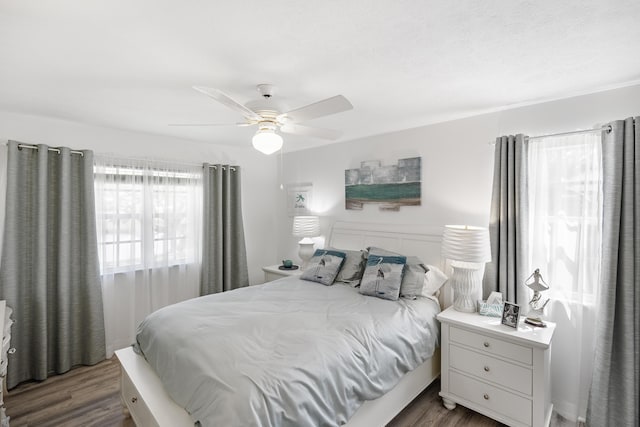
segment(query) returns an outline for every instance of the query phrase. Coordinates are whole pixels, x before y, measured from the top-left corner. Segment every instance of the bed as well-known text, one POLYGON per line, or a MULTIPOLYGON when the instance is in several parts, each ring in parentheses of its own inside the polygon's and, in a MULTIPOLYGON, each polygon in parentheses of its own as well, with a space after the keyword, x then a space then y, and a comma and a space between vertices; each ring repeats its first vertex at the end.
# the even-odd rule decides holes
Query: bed
MULTIPOLYGON (((160 321, 154 318, 178 319, 189 313, 207 312, 211 304, 218 304, 214 311, 221 312, 226 308, 232 314, 245 300, 252 299, 265 311, 257 314, 253 322, 233 321, 239 330, 242 325, 264 323, 264 330, 274 331, 286 326, 268 311, 285 311, 294 317, 285 321, 300 326, 296 332, 279 337, 301 347, 290 354, 300 354, 293 374, 288 373, 260 351, 267 347, 271 352, 278 351, 275 346, 269 346, 270 337, 259 343, 262 331, 245 340, 239 354, 248 353, 267 364, 258 368, 246 363, 240 356, 227 359, 214 353, 198 355, 188 368, 175 362, 184 363, 184 348, 178 341, 188 330, 188 325, 167 329, 157 328, 145 337, 144 323, 141 331, 142 351, 148 352, 146 359, 131 348, 116 351, 122 366, 122 398, 137 426, 191 426, 195 423, 182 405, 189 407, 191 412, 203 416, 201 410, 228 415, 233 418, 218 418, 217 425, 244 425, 257 424, 250 413, 258 409, 272 412, 267 425, 295 424, 295 415, 290 408, 302 407, 307 419, 318 419, 317 424, 344 424, 350 427, 385 425, 439 375, 440 365, 437 341, 424 343, 411 331, 404 331, 405 349, 385 360, 384 351, 373 361, 360 367, 367 372, 378 369, 378 363, 394 369, 384 369, 382 376, 371 375, 373 383, 360 386, 358 382, 369 374, 348 371, 318 380, 320 370, 303 362, 309 358, 308 348, 324 340, 338 347, 360 333, 350 328, 356 324, 373 320, 378 326, 380 337, 357 337, 356 342, 385 347, 388 343, 384 335, 384 324, 374 317, 388 308, 391 317, 434 311, 427 316, 436 316, 438 304, 425 298, 418 301, 402 301, 398 304, 358 294, 354 289, 344 285, 325 286, 290 278, 215 296, 208 296, 159 310, 148 322, 160 321), (232 380, 227 373, 238 370, 241 386, 234 385, 233 390, 247 386, 247 401, 252 400, 251 405, 226 399, 223 391, 232 380), (206 400, 211 393, 199 379, 206 377, 210 368, 203 358, 222 368, 215 376, 214 386, 220 389, 214 405, 206 400), (360 397, 371 396, 364 403, 351 401, 340 392, 344 389, 358 389, 360 397), (324 387, 321 391, 308 389, 299 376, 313 378, 324 387), (150 352, 150 347, 163 339, 165 347, 174 344, 175 351, 150 352), (365 313, 362 319, 350 319, 339 314, 352 308, 365 313), (433 355, 426 360, 418 360, 414 353, 425 353, 430 345, 433 355), (326 320, 327 327, 318 329, 311 321, 313 317, 326 320), (282 396, 282 402, 262 400, 262 394, 282 396), (189 393, 183 381, 194 383, 198 393, 189 393), (326 410, 326 406, 337 409, 334 422, 326 410), (315 340, 311 343, 301 331, 308 328, 315 340), (206 375, 195 373, 195 365, 201 365, 206 375), (335 335, 343 330, 349 331, 346 338, 335 335), (287 295, 296 295, 299 300, 287 301, 287 295), (326 299, 326 303, 308 304, 309 300, 320 301, 326 299), (392 370, 399 379, 385 373, 392 370), (283 379, 273 388, 274 379, 283 379), (295 313, 294 306, 299 308, 300 313, 295 313)), ((427 264, 439 264, 441 229, 335 222, 327 245, 343 249, 359 249, 374 245, 401 253, 419 256, 427 264)), ((321 362, 334 369, 341 358, 321 357, 321 362)), ((432 331, 435 323, 423 319, 415 322, 432 331)), ((202 317, 196 324, 209 321, 202 317)), ((227 337, 219 337, 217 341, 226 341, 227 337)))

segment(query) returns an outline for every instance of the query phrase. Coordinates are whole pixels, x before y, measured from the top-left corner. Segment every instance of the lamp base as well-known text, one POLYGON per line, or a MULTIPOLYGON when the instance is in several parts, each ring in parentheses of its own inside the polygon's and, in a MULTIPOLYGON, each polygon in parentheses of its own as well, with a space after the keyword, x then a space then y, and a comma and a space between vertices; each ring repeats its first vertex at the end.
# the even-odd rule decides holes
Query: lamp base
POLYGON ((455 310, 463 312, 476 312, 476 303, 475 299, 477 286, 479 281, 477 276, 478 268, 472 268, 452 265, 453 271, 451 282, 452 288, 454 292, 454 299, 453 306, 455 310))
POLYGON ((303 238, 299 243, 299 248, 298 255, 302 261, 301 270, 305 270, 308 264, 309 260, 313 257, 314 252, 314 242, 309 238, 303 238))

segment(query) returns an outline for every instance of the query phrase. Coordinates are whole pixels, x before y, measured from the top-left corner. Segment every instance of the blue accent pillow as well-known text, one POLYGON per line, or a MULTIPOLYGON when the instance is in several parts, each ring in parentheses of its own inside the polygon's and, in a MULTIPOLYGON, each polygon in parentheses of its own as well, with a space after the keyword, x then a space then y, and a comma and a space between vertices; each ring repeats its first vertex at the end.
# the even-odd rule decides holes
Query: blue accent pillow
POLYGON ((390 300, 398 300, 406 259, 404 256, 390 256, 374 255, 370 254, 368 258, 366 267, 361 282, 359 292, 362 294, 390 300))
POLYGON ((312 281, 327 285, 332 285, 346 257, 346 253, 332 250, 317 249, 300 278, 304 280, 312 281))

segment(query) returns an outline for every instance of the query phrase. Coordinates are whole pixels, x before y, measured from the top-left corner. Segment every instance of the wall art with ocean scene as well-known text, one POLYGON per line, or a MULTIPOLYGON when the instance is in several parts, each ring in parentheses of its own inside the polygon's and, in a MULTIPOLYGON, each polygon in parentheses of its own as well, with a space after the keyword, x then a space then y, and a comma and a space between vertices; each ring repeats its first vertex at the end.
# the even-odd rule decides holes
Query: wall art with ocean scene
POLYGON ((412 157, 414 158, 399 159, 395 165, 383 165, 381 161, 365 161, 361 162, 360 168, 345 170, 345 208, 349 210, 362 210, 365 203, 373 203, 379 205, 380 210, 398 211, 401 206, 421 206, 421 157, 412 157))

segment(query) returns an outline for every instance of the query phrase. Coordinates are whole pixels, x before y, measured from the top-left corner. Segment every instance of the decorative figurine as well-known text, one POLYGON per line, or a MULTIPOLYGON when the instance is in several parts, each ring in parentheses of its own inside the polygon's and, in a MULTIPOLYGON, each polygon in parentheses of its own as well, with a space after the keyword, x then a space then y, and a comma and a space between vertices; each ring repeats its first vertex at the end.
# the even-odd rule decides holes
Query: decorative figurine
POLYGON ((542 321, 542 317, 544 314, 544 308, 550 300, 542 301, 542 292, 549 289, 549 287, 542 277, 540 273, 539 269, 535 269, 532 275, 530 275, 525 282, 526 286, 533 290, 534 293, 532 298, 529 302, 530 309, 524 322, 526 322, 535 326, 543 327, 547 325, 542 321))

